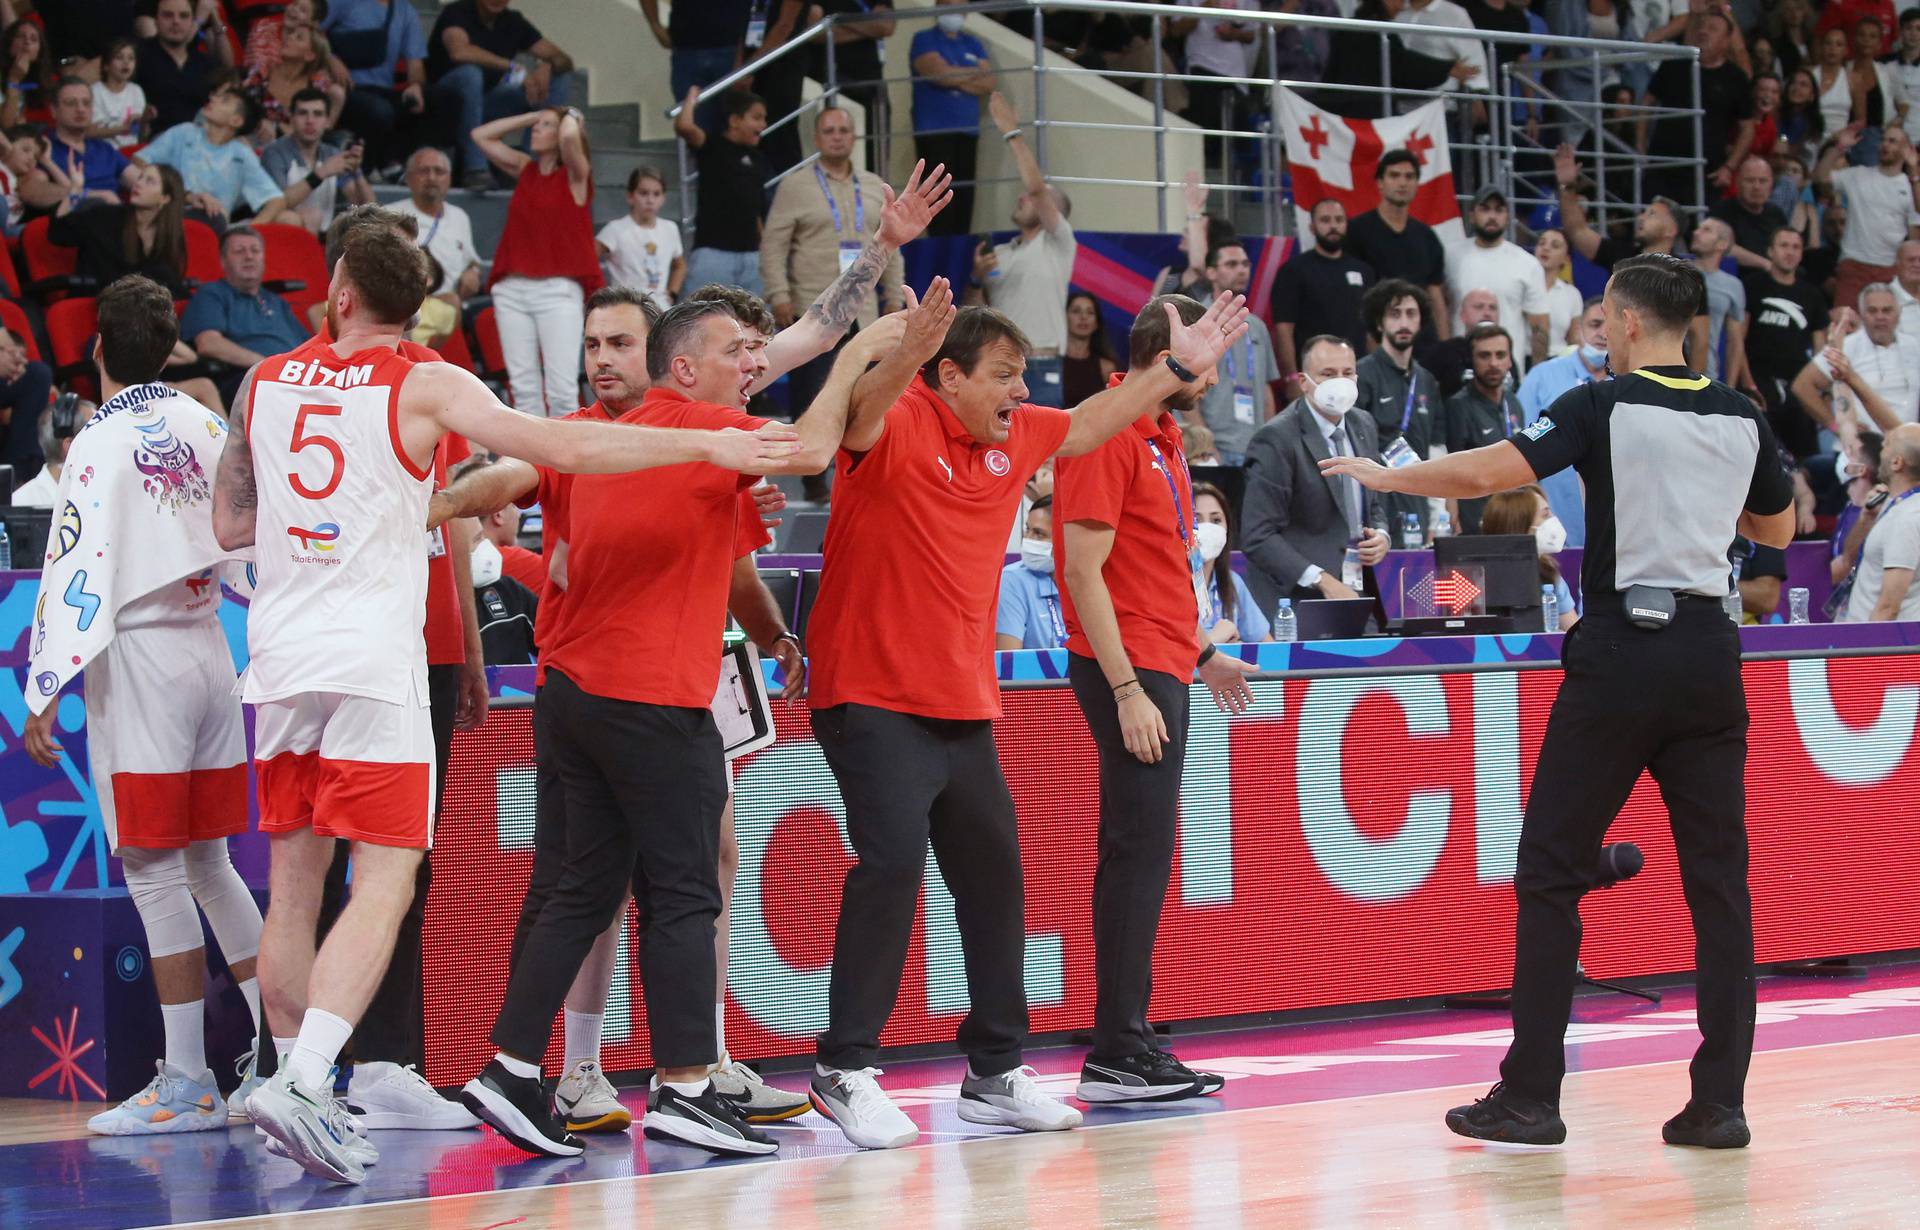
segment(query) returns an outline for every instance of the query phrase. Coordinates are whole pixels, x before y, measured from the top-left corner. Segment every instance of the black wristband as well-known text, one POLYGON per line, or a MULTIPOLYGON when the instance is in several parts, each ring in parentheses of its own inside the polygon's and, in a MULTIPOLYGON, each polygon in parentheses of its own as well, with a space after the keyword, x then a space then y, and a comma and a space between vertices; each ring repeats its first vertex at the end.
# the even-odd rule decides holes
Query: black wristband
POLYGON ((1129 679, 1117 685, 1112 685, 1111 691, 1117 692, 1126 687, 1138 682, 1137 677, 1130 677, 1129 679))
POLYGON ((1195 374, 1184 367, 1169 353, 1165 361, 1168 368, 1182 383, 1192 383, 1198 378, 1195 374))
POLYGON ((310 189, 317 190, 323 185, 324 179, 318 174, 317 170, 310 170, 304 180, 310 189))
POLYGON ((1203 666, 1218 652, 1217 647, 1210 642, 1200 653, 1196 662, 1196 670, 1199 666, 1203 666))

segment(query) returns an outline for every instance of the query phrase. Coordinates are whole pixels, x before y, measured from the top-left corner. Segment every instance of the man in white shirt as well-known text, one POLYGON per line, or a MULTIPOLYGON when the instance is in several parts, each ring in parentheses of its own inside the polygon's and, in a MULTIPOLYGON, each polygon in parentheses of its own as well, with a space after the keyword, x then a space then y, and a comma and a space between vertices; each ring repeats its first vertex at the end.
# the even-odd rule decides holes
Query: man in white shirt
MULTIPOLYGON (((1255 23, 1213 18, 1198 19, 1186 36, 1185 49, 1191 80, 1186 84, 1191 102, 1186 115, 1199 127, 1224 131, 1241 129, 1238 117, 1247 114, 1247 87, 1228 80, 1214 81, 1207 78, 1246 78, 1252 76, 1258 49, 1259 26, 1255 23)), ((1178 0, 1184 5, 1257 11, 1262 7, 1257 0, 1178 0)), ((1205 138, 1205 157, 1209 166, 1222 162, 1222 137, 1205 138)))
POLYGON ((40 413, 37 437, 46 462, 39 473, 11 493, 11 504, 16 507, 52 508, 57 502, 61 474, 73 437, 97 409, 95 403, 69 395, 63 395, 40 413))
POLYGON ((445 153, 427 145, 415 151, 406 164, 405 179, 410 199, 387 207, 397 212, 414 216, 418 227, 418 245, 429 250, 445 274, 442 283, 434 289, 434 295, 456 305, 480 292, 481 272, 470 219, 465 210, 446 201, 453 171, 445 153))
POLYGON ((1902 335, 1920 342, 1920 240, 1907 240, 1897 249, 1895 265, 1896 275, 1891 287, 1899 313, 1898 331, 1902 335))
POLYGON ((989 97, 989 113, 1008 145, 1024 186, 1011 218, 1021 235, 988 251, 984 244, 976 251, 972 281, 965 302, 991 306, 1011 319, 1026 337, 1031 347, 1024 374, 1032 405, 1060 406, 1064 403, 1061 361, 1066 341, 1065 304, 1078 244, 1068 220, 1071 204, 1065 193, 1047 183, 1018 125, 1017 113, 997 90, 989 97))
POLYGON ((1920 427, 1907 423, 1888 433, 1883 444, 1879 472, 1888 494, 1864 541, 1843 622, 1920 620, 1920 589, 1913 586, 1915 568, 1920 568, 1920 505, 1910 497, 1920 482, 1920 427))
POLYGON ((1446 250, 1446 266, 1449 297, 1455 306, 1456 335, 1465 331, 1459 324, 1459 308, 1469 290, 1484 288, 1493 292, 1500 304, 1499 322, 1513 337, 1527 339, 1530 356, 1527 367, 1552 355, 1545 274, 1538 258, 1505 237, 1510 215, 1509 201, 1500 189, 1490 185, 1480 190, 1470 211, 1471 238, 1446 250))
MULTIPOLYGON (((1462 81, 1451 78, 1442 84, 1443 89, 1486 93, 1491 87, 1485 45, 1474 38, 1447 37, 1440 35, 1410 35, 1401 40, 1408 51, 1448 61, 1459 59, 1476 68, 1476 73, 1462 81)), ((1410 0, 1392 19, 1398 23, 1472 31, 1476 28, 1465 8, 1449 0, 1410 0)))
POLYGON ((1902 241, 1920 235, 1920 163, 1904 130, 1890 125, 1884 130, 1876 167, 1844 166, 1847 154, 1861 138, 1858 128, 1841 128, 1815 167, 1813 181, 1817 187, 1833 187, 1845 196, 1846 224, 1841 240, 1833 298, 1835 304, 1851 304, 1866 284, 1893 280, 1896 249, 1902 241))
MULTIPOLYGON (((1861 327, 1853 327, 1837 344, 1832 342, 1806 365, 1794 381, 1791 389, 1803 408, 1822 428, 1835 433, 1843 442, 1860 429, 1886 431, 1920 417, 1920 342, 1898 331, 1898 311, 1892 288, 1877 282, 1862 291, 1859 301, 1861 327)), ((1852 313, 1837 312, 1833 333, 1840 334, 1852 320, 1852 313)))

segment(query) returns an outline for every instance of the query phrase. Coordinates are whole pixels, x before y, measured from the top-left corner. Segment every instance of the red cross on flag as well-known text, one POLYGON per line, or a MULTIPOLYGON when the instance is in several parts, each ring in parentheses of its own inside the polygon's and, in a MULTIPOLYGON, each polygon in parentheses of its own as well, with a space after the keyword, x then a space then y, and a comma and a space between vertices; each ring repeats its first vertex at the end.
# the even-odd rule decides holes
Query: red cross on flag
POLYGON ((1328 196, 1340 199, 1350 217, 1374 209, 1380 201, 1374 170, 1383 152, 1402 147, 1412 150, 1421 161, 1420 185, 1409 212, 1435 229, 1443 245, 1464 239, 1452 173, 1443 101, 1434 100, 1405 115, 1375 120, 1346 118, 1314 106, 1292 90, 1282 86, 1280 108, 1286 155, 1297 213, 1297 231, 1303 245, 1311 243, 1310 209, 1328 196))

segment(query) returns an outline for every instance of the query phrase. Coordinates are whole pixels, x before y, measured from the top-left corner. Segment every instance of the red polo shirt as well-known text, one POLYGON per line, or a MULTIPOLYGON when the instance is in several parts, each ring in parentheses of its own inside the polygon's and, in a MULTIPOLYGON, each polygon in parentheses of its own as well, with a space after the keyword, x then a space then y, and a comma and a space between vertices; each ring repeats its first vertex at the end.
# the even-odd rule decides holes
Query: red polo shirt
MULTIPOLYGON (((1193 531, 1192 486, 1184 459, 1180 431, 1171 414, 1162 410, 1155 419, 1145 416, 1089 454, 1055 459, 1053 554, 1068 634, 1067 650, 1091 659, 1096 656, 1077 616, 1065 562, 1065 526, 1071 522, 1094 521, 1115 530, 1112 549, 1101 571, 1114 607, 1123 646, 1133 667, 1168 673, 1185 682, 1192 675, 1199 654, 1197 605, 1188 553, 1193 531)), ((1125 376, 1115 373, 1108 387, 1117 386, 1125 376)))
MULTIPOLYGON (((623 474, 577 475, 572 477, 566 528, 568 585, 559 616, 542 648, 543 665, 561 672, 588 693, 640 703, 706 709, 716 693, 733 562, 739 555, 741 495, 756 480, 702 461, 623 474)), ((730 407, 693 401, 674 390, 656 388, 618 422, 654 427, 753 430, 765 422, 730 407)))
POLYGON ((1023 404, 1015 414, 1008 440, 1000 444, 978 444, 935 392, 918 376, 886 416, 886 427, 875 448, 857 457, 844 450, 838 456, 833 509, 827 529, 821 590, 809 623, 810 703, 815 709, 854 703, 936 718, 973 720, 998 718, 1002 709, 994 663, 994 622, 1006 544, 1028 477, 1064 443, 1072 418, 1063 410, 1023 404))
POLYGON ((519 583, 538 596, 544 589, 547 577, 545 558, 540 554, 513 544, 504 547, 500 548, 503 574, 519 583))
MULTIPOLYGON (((543 568, 535 619, 535 642, 537 647, 547 646, 559 620, 566 590, 556 583, 543 565, 553 557, 557 546, 566 542, 569 499, 574 475, 537 465, 538 481, 536 487, 515 501, 522 509, 538 505, 542 513, 542 552, 543 568)), ((608 422, 612 417, 599 402, 564 416, 564 420, 591 419, 608 422)), ((536 659, 536 686, 544 682, 546 658, 543 651, 536 659)))

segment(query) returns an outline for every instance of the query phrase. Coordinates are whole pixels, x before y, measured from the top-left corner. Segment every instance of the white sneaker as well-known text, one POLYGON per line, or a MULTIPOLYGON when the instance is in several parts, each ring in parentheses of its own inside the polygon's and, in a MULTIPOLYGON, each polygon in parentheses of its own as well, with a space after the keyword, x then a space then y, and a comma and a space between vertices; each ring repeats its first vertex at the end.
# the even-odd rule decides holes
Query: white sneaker
MULTIPOLYGON (((346 1135, 343 1142, 346 1153, 364 1168, 375 1165, 379 1159, 377 1147, 372 1143, 366 1129, 354 1115, 343 1110, 346 1127, 346 1135)), ((256 1125, 255 1133, 260 1138, 267 1153, 283 1159, 294 1160, 283 1143, 256 1125)))
POLYGON ((958 1107, 959 1118, 972 1123, 1014 1127, 1024 1131, 1055 1131, 1073 1128, 1082 1122, 1082 1113, 1063 1102, 1045 1095, 1035 1082, 1036 1070, 1024 1065, 992 1077, 976 1077, 970 1070, 962 1086, 958 1107))
POLYGON ((257 1053, 249 1050, 235 1066, 240 1082, 227 1102, 227 1119, 229 1126, 249 1123, 246 1107, 251 1094, 264 1082, 257 1074, 257 1053))
POLYGON ((256 1125, 285 1147, 285 1156, 301 1165, 311 1174, 333 1182, 357 1184, 363 1181, 363 1165, 351 1143, 357 1132, 351 1116, 329 1090, 310 1090, 296 1081, 289 1066, 257 1088, 248 1101, 248 1113, 256 1125))
POLYGON ((810 1086, 810 1100, 815 1110, 836 1124, 851 1143, 865 1149, 893 1149, 912 1143, 919 1136, 919 1129, 886 1095, 875 1078, 883 1072, 875 1067, 855 1070, 817 1069, 810 1086))
POLYGON ((632 1121, 632 1111, 620 1101, 616 1091, 606 1077, 598 1059, 579 1060, 558 1082, 554 1095, 555 1109, 569 1131, 585 1133, 620 1132, 628 1129, 632 1121))
POLYGON ((479 1128, 479 1120, 460 1104, 442 1097, 412 1065, 402 1066, 386 1062, 356 1063, 349 1084, 346 1104, 366 1129, 455 1130, 479 1128))
POLYGON ((770 1085, 752 1068, 736 1061, 723 1051, 719 1062, 708 1073, 716 1089, 738 1107, 741 1117, 751 1124, 783 1121, 805 1113, 810 1107, 810 1097, 770 1085))

